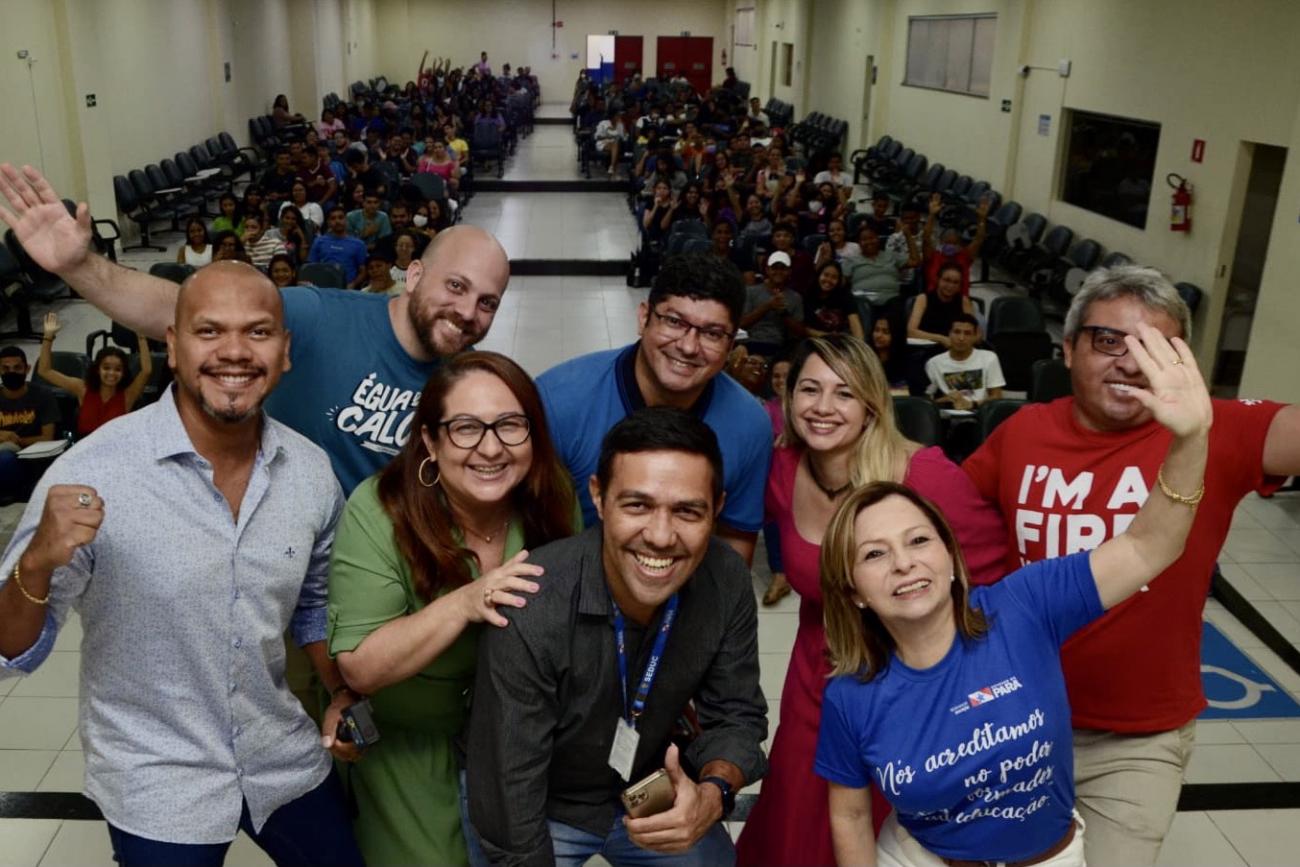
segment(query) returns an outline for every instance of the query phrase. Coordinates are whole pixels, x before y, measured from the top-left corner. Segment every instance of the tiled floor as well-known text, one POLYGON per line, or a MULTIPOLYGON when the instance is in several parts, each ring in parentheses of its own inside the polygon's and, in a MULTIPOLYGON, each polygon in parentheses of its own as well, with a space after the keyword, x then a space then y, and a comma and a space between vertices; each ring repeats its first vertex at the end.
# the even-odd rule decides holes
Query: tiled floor
MULTIPOLYGON (((512 355, 533 375, 573 355, 635 340, 635 308, 645 295, 613 277, 518 277, 512 280, 494 327, 482 346, 512 355)), ((75 616, 65 627, 54 654, 37 675, 22 681, 0 679, 0 791, 80 791, 82 769, 81 745, 76 729, 80 626, 75 616)), ((528 194, 482 193, 469 204, 465 218, 498 234, 513 257, 625 259, 635 241, 635 229, 620 195, 604 193, 528 194)), ((1249 497, 1238 510, 1222 558, 1223 574, 1293 642, 1300 646, 1300 497, 1283 495, 1270 501, 1249 497)), ((1300 861, 1300 810, 1179 813, 1162 854, 1161 865, 1286 865, 1300 861)), ((1198 745, 1189 773, 1189 782, 1300 781, 1300 721, 1279 720, 1232 722, 1215 720, 1198 724, 1198 745)), ((111 865, 108 837, 101 822, 0 819, 0 865, 111 865)), ((759 614, 761 677, 773 729, 779 716, 780 691, 797 625, 797 599, 792 596, 759 614)), ((572 163, 571 141, 564 127, 540 127, 522 146, 506 177, 545 178, 572 163)), ((1300 678, 1216 602, 1209 601, 1205 615, 1296 698, 1300 699, 1300 678)), ((82 301, 67 301, 58 305, 66 327, 59 340, 79 347, 88 333, 106 325, 104 317, 82 301)), ((242 835, 227 860, 230 865, 265 865, 271 862, 242 835)), ((6 543, 22 507, 0 508, 0 545, 6 543)), ((125 263, 143 268, 170 255, 137 253, 124 258, 125 263)), ((761 594, 768 576, 760 552, 754 591, 761 594)))

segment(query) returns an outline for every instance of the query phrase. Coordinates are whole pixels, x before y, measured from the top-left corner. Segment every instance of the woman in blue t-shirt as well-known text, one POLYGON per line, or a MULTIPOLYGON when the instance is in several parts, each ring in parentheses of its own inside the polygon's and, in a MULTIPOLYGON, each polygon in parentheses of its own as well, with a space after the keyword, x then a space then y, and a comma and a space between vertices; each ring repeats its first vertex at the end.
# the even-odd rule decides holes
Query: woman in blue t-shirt
POLYGON ((969 590, 965 564, 951 528, 934 505, 901 484, 875 483, 853 492, 839 507, 824 537, 821 562, 827 641, 835 671, 825 694, 815 770, 829 782, 829 808, 838 863, 937 867, 955 861, 989 861, 1060 865, 1083 865, 1083 825, 1075 809, 1070 714, 1058 650, 1069 636, 1156 577, 1180 555, 1202 493, 1212 405, 1187 344, 1143 324, 1140 337, 1124 337, 1147 384, 1115 386, 1114 400, 1136 400, 1174 435, 1156 485, 1127 530, 1092 550, 1028 565, 995 585, 969 590), (868 783, 876 781, 895 810, 873 841, 868 783))

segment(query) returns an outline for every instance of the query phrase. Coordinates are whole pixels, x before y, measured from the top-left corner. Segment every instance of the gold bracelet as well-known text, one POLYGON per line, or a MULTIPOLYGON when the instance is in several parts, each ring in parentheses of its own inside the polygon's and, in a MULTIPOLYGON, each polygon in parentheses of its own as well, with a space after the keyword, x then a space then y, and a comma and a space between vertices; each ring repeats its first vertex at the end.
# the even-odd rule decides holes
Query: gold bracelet
POLYGON ((37 598, 30 594, 21 582, 20 573, 19 562, 16 561, 13 572, 13 579, 21 594, 30 602, 42 606, 47 605, 50 599, 50 593, 48 590, 44 598, 37 598))
POLYGON ((1195 508, 1203 497, 1205 493, 1205 486, 1203 481, 1198 489, 1193 495, 1187 496, 1179 494, 1171 489, 1163 478, 1163 465, 1157 472, 1157 482, 1160 489, 1163 494, 1175 502, 1195 508))

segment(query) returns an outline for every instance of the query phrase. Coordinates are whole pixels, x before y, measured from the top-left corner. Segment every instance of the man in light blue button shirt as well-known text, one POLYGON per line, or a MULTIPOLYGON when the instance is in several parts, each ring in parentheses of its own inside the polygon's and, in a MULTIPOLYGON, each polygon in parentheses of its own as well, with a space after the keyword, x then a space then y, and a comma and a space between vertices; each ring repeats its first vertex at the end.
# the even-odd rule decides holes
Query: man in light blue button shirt
POLYGON ((47 656, 70 607, 81 611, 83 628, 80 731, 86 758, 86 792, 107 818, 116 859, 122 864, 220 864, 239 828, 245 830, 279 864, 361 864, 327 746, 349 760, 355 750, 321 734, 285 685, 283 634, 288 627, 313 660, 327 688, 338 688, 326 720, 327 732, 351 697, 324 649, 327 558, 344 498, 324 451, 262 412, 262 404, 288 366, 289 344, 280 298, 270 281, 246 264, 230 262, 206 267, 183 285, 167 340, 175 384, 157 403, 107 424, 59 459, 44 475, 0 564, 0 676, 32 672, 47 656))

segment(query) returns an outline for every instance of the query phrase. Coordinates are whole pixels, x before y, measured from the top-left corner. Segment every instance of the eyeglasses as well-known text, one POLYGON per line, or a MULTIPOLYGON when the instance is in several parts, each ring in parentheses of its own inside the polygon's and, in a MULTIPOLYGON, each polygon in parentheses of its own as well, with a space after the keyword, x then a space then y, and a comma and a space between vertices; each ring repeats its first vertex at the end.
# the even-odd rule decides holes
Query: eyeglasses
POLYGON ((492 431, 503 446, 520 446, 530 438, 530 423, 528 418, 521 414, 511 414, 498 419, 494 422, 488 423, 472 417, 460 417, 438 423, 440 427, 446 428, 450 440, 455 446, 467 450, 477 448, 489 430, 492 431))
POLYGON ((1112 357, 1122 357, 1128 354, 1128 348, 1124 339, 1128 332, 1102 326, 1087 325, 1079 327, 1081 331, 1090 332, 1092 349, 1100 353, 1112 357))
POLYGON ((710 349, 716 350, 723 349, 734 336, 734 332, 715 327, 696 325, 679 317, 651 310, 651 315, 655 317, 661 325, 662 330, 675 340, 684 338, 692 329, 698 333, 701 344, 710 349))

